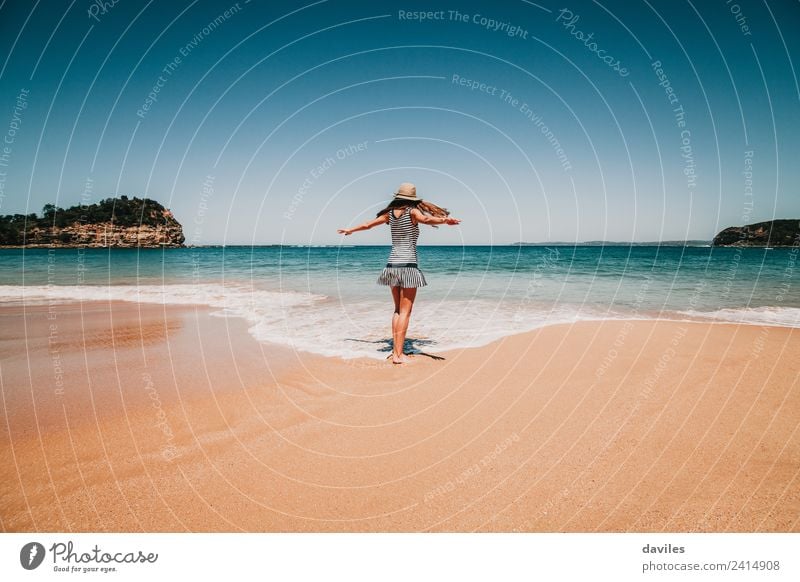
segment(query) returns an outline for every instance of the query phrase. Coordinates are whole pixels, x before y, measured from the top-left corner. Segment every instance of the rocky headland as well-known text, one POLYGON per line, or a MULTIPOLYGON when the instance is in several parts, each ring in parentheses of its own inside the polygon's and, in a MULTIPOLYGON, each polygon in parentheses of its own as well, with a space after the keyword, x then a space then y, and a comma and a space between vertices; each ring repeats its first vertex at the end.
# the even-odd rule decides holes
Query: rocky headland
POLYGON ((175 218, 170 210, 152 199, 122 196, 118 198, 109 198, 90 205, 78 205, 65 209, 49 204, 44 206, 41 217, 36 214, 20 214, 0 216, 0 247, 51 248, 96 247, 143 248, 183 247, 185 239, 182 226, 175 218))

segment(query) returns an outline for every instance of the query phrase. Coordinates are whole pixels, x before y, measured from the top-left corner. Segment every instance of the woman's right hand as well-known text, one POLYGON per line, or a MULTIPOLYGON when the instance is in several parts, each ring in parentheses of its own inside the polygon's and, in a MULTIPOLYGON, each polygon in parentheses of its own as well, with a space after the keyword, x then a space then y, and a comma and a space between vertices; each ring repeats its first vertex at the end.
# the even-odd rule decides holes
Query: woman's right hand
POLYGON ((348 235, 352 234, 353 230, 351 229, 343 228, 345 229, 339 229, 336 231, 340 234, 348 235))
POLYGON ((449 216, 445 218, 445 224, 452 225, 456 225, 460 224, 461 220, 456 218, 450 217, 449 216))

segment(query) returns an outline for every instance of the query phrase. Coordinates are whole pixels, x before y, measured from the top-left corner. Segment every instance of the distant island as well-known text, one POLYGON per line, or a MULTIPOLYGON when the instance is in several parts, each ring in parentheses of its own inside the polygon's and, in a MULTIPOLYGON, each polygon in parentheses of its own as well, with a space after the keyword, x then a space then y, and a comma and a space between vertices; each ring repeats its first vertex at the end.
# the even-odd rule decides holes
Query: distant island
POLYGON ((715 236, 712 242, 712 246, 746 247, 790 247, 800 243, 800 219, 779 219, 746 225, 741 227, 730 227, 723 230, 715 236))
POLYGON ((43 208, 41 217, 36 214, 17 214, 0 216, 0 246, 35 248, 51 248, 91 247, 146 248, 183 247, 185 239, 182 227, 170 211, 156 201, 147 198, 129 197, 123 195, 117 198, 108 198, 91 205, 78 205, 65 209, 47 203, 43 208))
POLYGON ((550 242, 519 242, 513 243, 509 246, 671 246, 680 247, 687 246, 706 247, 711 245, 711 240, 670 240, 668 241, 648 241, 644 242, 622 241, 595 241, 573 242, 560 241, 550 242))

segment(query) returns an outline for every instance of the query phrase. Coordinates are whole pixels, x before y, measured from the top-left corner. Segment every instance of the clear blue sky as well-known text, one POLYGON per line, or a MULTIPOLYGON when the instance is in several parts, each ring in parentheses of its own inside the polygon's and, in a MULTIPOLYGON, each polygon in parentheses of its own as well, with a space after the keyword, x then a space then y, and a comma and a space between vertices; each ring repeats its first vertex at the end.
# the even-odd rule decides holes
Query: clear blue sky
MULTIPOLYGON (((38 212, 47 201, 66 206, 119 194, 149 196, 172 208, 191 242, 202 244, 335 244, 341 240, 334 230, 373 216, 401 181, 416 182, 419 195, 451 209, 463 226, 425 233, 426 244, 504 244, 517 241, 709 239, 722 227, 775 218, 800 217, 800 93, 798 89, 800 2, 665 2, 550 2, 287 2, 245 1, 149 2, 33 1, 7 0, 0 5, 0 132, 8 149, 0 151, 0 214, 38 212)), ((387 232, 378 229, 346 240, 355 244, 387 244, 387 232)))

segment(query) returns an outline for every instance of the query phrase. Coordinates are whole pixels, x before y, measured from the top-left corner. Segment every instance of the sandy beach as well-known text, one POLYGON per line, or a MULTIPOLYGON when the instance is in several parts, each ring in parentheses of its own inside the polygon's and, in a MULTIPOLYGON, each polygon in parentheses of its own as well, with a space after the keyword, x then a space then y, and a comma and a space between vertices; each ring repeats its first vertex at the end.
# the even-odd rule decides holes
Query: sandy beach
POLYGON ((800 329, 646 320, 589 322, 552 326, 506 338, 486 346, 436 354, 444 360, 420 355, 407 367, 374 360, 325 358, 253 340, 243 319, 214 317, 207 308, 95 302, 31 307, 0 307, 0 379, 2 389, 0 525, 4 531, 437 531, 800 532, 800 329))

